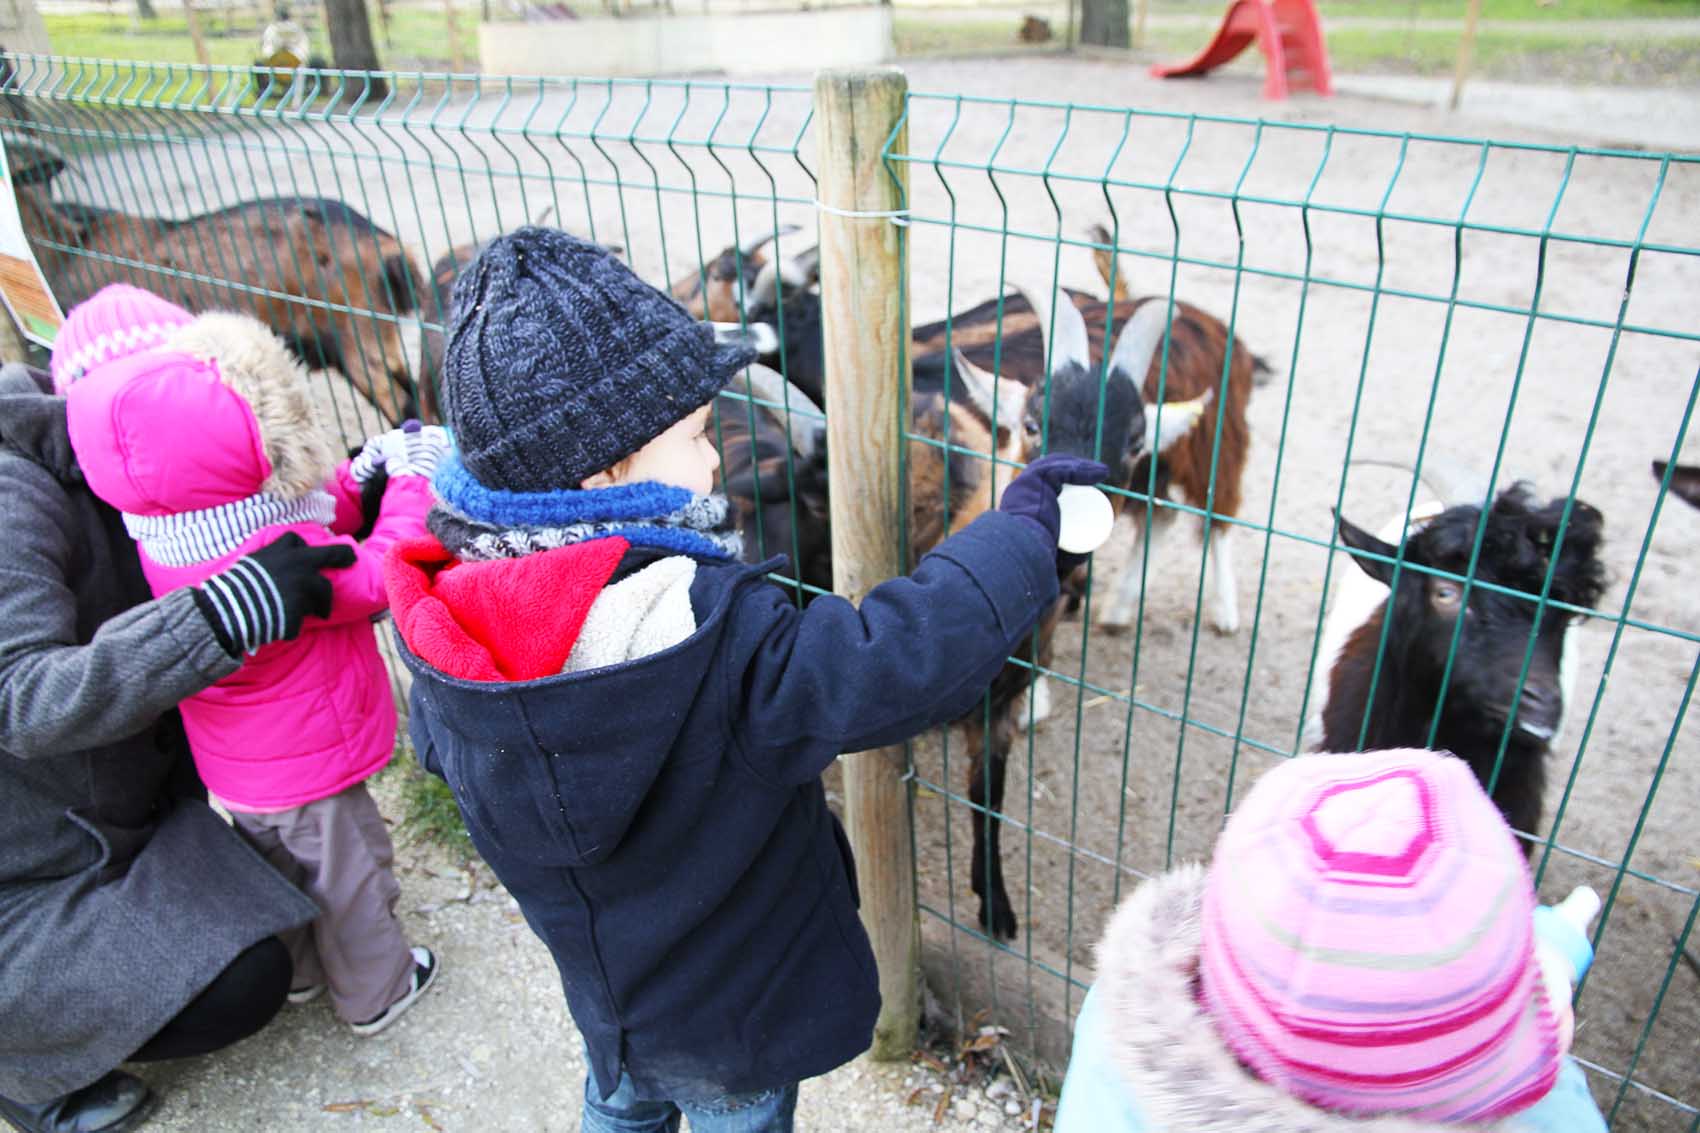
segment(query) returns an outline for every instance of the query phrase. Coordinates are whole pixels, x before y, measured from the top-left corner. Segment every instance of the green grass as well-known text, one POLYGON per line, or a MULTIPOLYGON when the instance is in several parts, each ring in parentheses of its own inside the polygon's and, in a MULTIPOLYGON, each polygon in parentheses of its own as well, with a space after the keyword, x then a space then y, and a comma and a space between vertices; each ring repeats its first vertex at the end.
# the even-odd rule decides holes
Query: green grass
MULTIPOLYGON (((59 55, 165 63, 194 63, 195 57, 185 18, 179 13, 166 14, 153 21, 135 21, 125 14, 90 13, 69 15, 43 14, 53 52, 59 55)), ((444 70, 450 65, 447 29, 443 12, 436 7, 395 7, 386 33, 374 14, 373 32, 384 68, 398 70, 444 70)), ((210 13, 202 18, 210 62, 221 65, 249 65, 258 54, 259 25, 237 26, 231 35, 223 34, 223 21, 210 13)), ((478 11, 470 9, 456 12, 456 21, 461 33, 464 66, 476 63, 478 11)), ((329 59, 329 49, 320 26, 309 28, 315 52, 329 59)))
POLYGON ((896 52, 900 56, 918 56, 952 54, 984 54, 1005 51, 1059 50, 1062 45, 1062 27, 1053 23, 1054 40, 1047 44, 1025 44, 1017 41, 1016 30, 1020 20, 1013 19, 1007 24, 973 20, 954 21, 908 18, 899 9, 892 25, 896 52))
POLYGON ((424 771, 415 760, 410 746, 404 740, 399 742, 396 756, 381 775, 386 782, 395 784, 401 804, 400 831, 405 838, 433 843, 454 854, 470 857, 476 853, 450 790, 442 780, 424 771))
MULTIPOLYGON (((180 14, 163 15, 154 21, 133 21, 126 15, 88 13, 71 15, 43 14, 53 53, 60 55, 167 63, 194 63, 195 57, 185 18, 180 14)), ((213 34, 214 27, 205 27, 207 45, 212 63, 227 65, 251 64, 258 50, 258 32, 229 37, 213 34)), ((209 17, 203 17, 203 25, 223 25, 209 17)))

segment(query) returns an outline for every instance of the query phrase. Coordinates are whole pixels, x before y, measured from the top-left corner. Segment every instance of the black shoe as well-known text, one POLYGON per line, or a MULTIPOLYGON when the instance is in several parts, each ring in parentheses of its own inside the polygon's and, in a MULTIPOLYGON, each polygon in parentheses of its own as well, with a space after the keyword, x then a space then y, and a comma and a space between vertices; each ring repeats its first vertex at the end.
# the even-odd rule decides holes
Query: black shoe
POLYGON ((139 1078, 115 1069, 90 1085, 66 1095, 38 1104, 25 1104, 0 1096, 0 1115, 23 1133, 127 1133, 140 1127, 156 1106, 157 1098, 139 1078))

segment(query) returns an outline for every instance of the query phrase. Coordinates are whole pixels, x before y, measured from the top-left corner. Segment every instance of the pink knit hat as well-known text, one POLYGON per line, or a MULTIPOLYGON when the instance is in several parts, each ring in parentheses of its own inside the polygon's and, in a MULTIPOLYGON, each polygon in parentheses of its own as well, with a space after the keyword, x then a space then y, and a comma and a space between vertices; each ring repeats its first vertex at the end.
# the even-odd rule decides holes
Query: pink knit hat
POLYGON ((188 311, 147 291, 121 282, 107 285, 90 298, 70 310, 55 339, 50 364, 54 390, 60 393, 99 364, 159 345, 174 329, 191 321, 193 317, 188 311))
POLYGON ((1202 1000, 1228 1045, 1260 1078, 1315 1105, 1346 1114, 1400 1113, 1413 1118, 1446 1123, 1495 1120, 1529 1107, 1552 1087, 1560 1064, 1557 1030, 1533 954, 1533 891, 1525 861, 1504 821, 1464 761, 1425 750, 1298 757, 1264 775, 1230 818, 1217 844, 1204 895, 1200 966, 1202 1000))

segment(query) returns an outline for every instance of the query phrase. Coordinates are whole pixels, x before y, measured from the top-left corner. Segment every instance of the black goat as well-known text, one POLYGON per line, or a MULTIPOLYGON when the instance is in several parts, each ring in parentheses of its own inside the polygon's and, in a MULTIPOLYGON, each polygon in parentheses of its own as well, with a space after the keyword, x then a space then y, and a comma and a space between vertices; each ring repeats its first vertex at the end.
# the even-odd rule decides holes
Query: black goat
MULTIPOLYGON (((1537 602, 1557 548, 1548 600, 1590 609, 1603 593, 1606 573, 1599 557, 1604 519, 1596 508, 1576 499, 1564 524, 1565 498, 1539 504, 1520 483, 1501 492, 1488 509, 1474 581, 1465 598, 1465 576, 1482 514, 1480 505, 1448 506, 1405 536, 1397 587, 1360 621, 1364 601, 1351 599, 1346 584, 1337 596, 1324 639, 1334 643, 1319 659, 1319 675, 1326 675, 1322 702, 1313 721, 1311 747, 1338 752, 1424 746, 1450 751, 1468 762, 1514 829, 1532 835, 1541 818, 1546 777, 1545 756, 1562 726, 1565 704, 1565 643, 1575 614, 1548 608, 1536 623, 1537 602), (1371 684, 1384 627, 1387 638, 1372 702, 1371 684), (1456 631, 1458 643, 1449 678, 1442 684, 1456 631), (1438 705, 1441 714, 1431 742, 1429 735, 1438 705), (1528 676, 1518 684, 1528 655, 1528 676), (1503 593, 1482 583, 1519 592, 1503 593)), ((1338 516, 1339 538, 1365 575, 1386 588, 1394 577, 1392 560, 1400 548, 1363 530, 1338 516)))

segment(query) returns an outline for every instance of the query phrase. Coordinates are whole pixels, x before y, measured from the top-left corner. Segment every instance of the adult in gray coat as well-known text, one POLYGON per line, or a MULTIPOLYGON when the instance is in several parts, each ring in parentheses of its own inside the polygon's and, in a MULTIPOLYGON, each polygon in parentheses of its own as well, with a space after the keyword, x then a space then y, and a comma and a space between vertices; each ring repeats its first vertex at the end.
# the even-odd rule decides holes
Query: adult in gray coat
POLYGON ((44 376, 14 364, 0 369, 0 725, 0 1116, 29 1133, 134 1129, 152 1107, 152 1094, 119 1063, 204 1053, 254 1032, 275 1014, 289 990, 290 962, 275 934, 313 919, 317 907, 265 863, 206 803, 174 705, 238 668, 242 656, 266 641, 294 635, 307 612, 329 612, 325 549, 273 544, 238 564, 275 605, 236 625, 220 621, 217 587, 181 590, 153 601, 122 518, 85 489, 68 440, 63 399, 48 394, 44 376))

